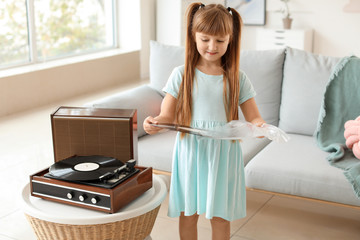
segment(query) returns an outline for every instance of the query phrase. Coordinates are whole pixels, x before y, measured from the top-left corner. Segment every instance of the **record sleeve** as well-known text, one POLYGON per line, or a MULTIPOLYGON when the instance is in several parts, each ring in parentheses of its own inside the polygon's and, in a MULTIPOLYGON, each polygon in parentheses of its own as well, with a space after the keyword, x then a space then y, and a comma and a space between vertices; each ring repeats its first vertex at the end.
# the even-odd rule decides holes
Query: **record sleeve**
POLYGON ((240 120, 233 120, 221 126, 209 129, 202 129, 185 126, 174 124, 163 123, 159 124, 151 124, 151 125, 165 129, 182 132, 215 139, 230 140, 239 140, 247 138, 261 138, 265 137, 273 141, 282 143, 290 140, 290 137, 283 131, 279 128, 275 126, 268 124, 264 123, 259 126, 255 124, 248 122, 240 120))

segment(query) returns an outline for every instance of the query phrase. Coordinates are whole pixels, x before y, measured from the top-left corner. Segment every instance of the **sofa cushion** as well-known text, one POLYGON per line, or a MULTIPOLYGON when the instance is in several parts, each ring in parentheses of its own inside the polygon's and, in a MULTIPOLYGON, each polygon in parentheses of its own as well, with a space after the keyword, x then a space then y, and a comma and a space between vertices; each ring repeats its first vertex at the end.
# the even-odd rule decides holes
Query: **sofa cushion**
MULTIPOLYGON (((257 94, 255 98, 257 104, 260 112, 264 120, 268 123, 274 125, 278 126, 281 94, 281 89, 283 74, 283 66, 285 54, 284 48, 280 50, 254 51, 250 50, 242 50, 240 56, 240 67, 247 75, 251 81, 257 94)), ((242 120, 243 116, 241 116, 242 120)))
POLYGON ((160 112, 160 106, 162 101, 162 97, 157 92, 147 85, 141 85, 141 86, 122 92, 103 98, 87 104, 85 106, 97 108, 110 108, 133 109, 137 109, 138 135, 140 137, 146 134, 143 128, 143 123, 144 119, 148 116, 157 116, 160 112))
POLYGON ((245 174, 247 187, 311 198, 337 202, 347 204, 360 206, 360 199, 356 198, 351 186, 344 175, 342 170, 332 166, 326 160, 328 153, 321 150, 317 147, 315 140, 312 136, 308 136, 293 134, 289 134, 291 141, 287 143, 281 143, 272 142, 252 159, 245 167, 245 174))
POLYGON ((184 47, 166 45, 159 43, 155 41, 150 41, 150 86, 157 91, 163 96, 165 96, 165 94, 162 90, 174 68, 184 64, 185 54, 184 47))
POLYGON ((313 135, 316 129, 319 114, 324 92, 332 70, 336 64, 340 60, 339 58, 317 55, 297 49, 287 48, 284 66, 284 75, 282 87, 282 93, 280 111, 280 116, 279 127, 289 133, 295 133, 307 135, 313 135))
POLYGON ((271 142, 269 139, 265 138, 246 138, 241 141, 241 146, 244 164, 245 167, 251 159, 266 146, 271 142))

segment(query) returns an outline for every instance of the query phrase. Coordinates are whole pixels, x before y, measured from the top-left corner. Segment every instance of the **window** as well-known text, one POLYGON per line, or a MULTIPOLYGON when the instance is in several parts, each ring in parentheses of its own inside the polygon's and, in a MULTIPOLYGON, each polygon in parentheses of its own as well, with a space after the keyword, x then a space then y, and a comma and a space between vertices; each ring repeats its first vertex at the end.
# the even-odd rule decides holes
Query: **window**
POLYGON ((23 1, 12 1, 0 0, 0 4, 1 6, 0 11, 0 67, 4 67, 15 64, 21 64, 29 61, 29 55, 28 34, 27 27, 26 6, 23 1))
POLYGON ((23 64, 43 62, 48 60, 83 54, 117 47, 116 39, 115 0, 29 0, 25 1, 9 0, 0 0, 1 7, 0 12, 0 68, 6 68, 23 64))

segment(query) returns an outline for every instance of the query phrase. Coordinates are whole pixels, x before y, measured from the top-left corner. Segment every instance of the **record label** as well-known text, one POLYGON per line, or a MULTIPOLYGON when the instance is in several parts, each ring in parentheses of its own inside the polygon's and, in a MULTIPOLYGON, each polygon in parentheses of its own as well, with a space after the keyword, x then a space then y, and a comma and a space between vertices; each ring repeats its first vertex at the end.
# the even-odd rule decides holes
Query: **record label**
POLYGON ((74 168, 75 170, 80 171, 93 171, 99 168, 100 166, 99 164, 90 162, 86 162, 84 163, 80 163, 75 165, 74 168))

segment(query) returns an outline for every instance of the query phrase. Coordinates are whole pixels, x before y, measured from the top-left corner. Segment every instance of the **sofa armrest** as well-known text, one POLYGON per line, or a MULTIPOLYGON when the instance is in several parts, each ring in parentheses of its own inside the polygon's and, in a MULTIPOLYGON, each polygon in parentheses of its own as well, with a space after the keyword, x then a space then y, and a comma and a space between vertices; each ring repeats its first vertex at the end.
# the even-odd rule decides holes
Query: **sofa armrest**
POLYGON ((89 103, 85 104, 86 107, 103 108, 110 108, 133 109, 137 109, 138 133, 138 138, 146 134, 143 128, 143 123, 144 119, 148 116, 157 116, 160 112, 160 108, 163 97, 155 90, 150 87, 146 84, 145 84, 138 87, 124 91, 89 103))

